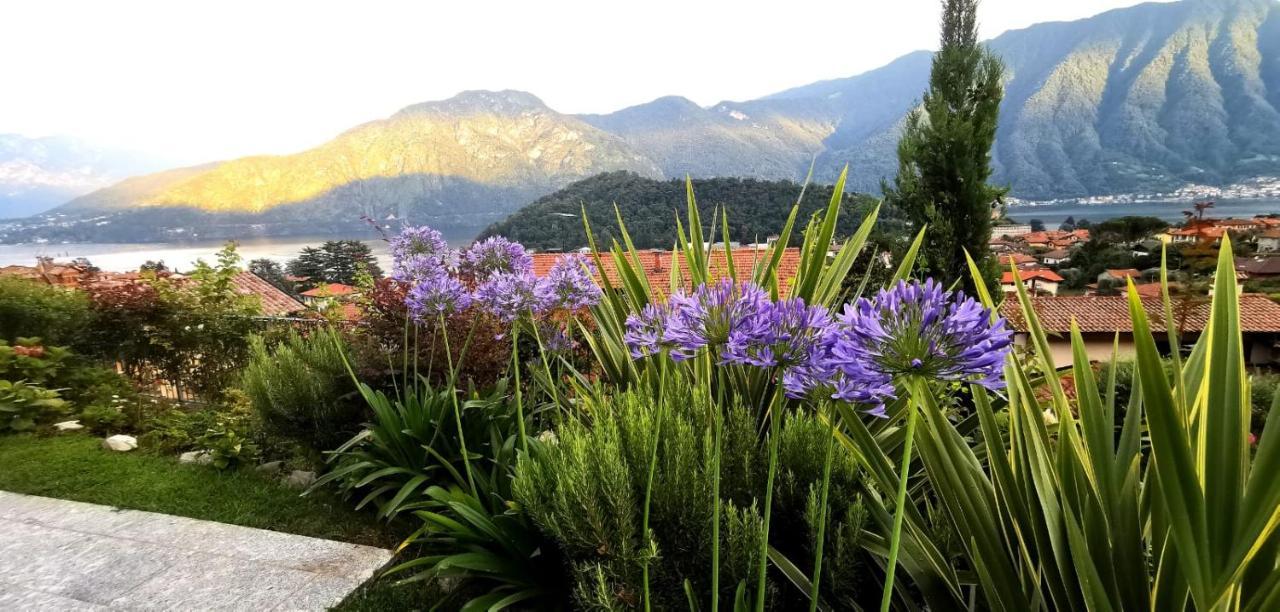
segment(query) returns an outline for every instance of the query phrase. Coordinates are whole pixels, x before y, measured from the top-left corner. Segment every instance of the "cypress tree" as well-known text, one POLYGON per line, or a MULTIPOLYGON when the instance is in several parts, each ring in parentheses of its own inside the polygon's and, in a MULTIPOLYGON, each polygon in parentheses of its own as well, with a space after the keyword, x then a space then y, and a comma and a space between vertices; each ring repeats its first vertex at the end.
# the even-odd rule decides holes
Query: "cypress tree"
POLYGON ((966 249, 990 277, 995 267, 988 259, 992 209, 1001 201, 1006 190, 987 184, 992 171, 990 153, 996 134, 999 105, 1003 95, 1003 63, 977 41, 976 0, 943 0, 941 47, 932 62, 929 86, 920 105, 909 114, 898 146, 899 172, 892 186, 883 185, 887 201, 901 209, 917 228, 928 223, 928 230, 917 261, 924 272, 948 284, 960 279, 965 288, 972 290, 973 284, 964 256, 966 249))

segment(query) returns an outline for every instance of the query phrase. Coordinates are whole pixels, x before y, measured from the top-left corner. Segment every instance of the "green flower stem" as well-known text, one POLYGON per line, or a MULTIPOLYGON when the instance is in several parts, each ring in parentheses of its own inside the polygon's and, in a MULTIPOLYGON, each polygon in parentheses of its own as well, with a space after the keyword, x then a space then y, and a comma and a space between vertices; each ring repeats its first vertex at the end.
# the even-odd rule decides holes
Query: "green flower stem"
POLYGON ((774 482, 777 470, 779 427, 780 417, 777 390, 770 405, 768 415, 770 422, 769 445, 769 462, 767 474, 764 508, 762 541, 760 547, 755 608, 757 612, 763 612, 765 605, 767 566, 768 562, 769 536, 770 528, 774 482))
POLYGON ((521 390, 520 365, 518 354, 519 325, 512 325, 512 362, 514 381, 514 398, 516 406, 518 425, 518 431, 520 438, 521 450, 528 456, 528 445, 521 390))
MULTIPOLYGON (((712 557, 711 610, 719 610, 720 544, 721 501, 720 497, 721 481, 721 443, 723 423, 723 396, 724 384, 717 386, 719 401, 712 402, 711 408, 713 445, 712 469, 713 505, 712 530, 712 557)), ((707 367, 710 372, 713 362, 711 354, 707 353, 707 367)), ((708 386, 708 400, 711 401, 711 391, 708 386)), ((712 380, 709 374, 704 380, 712 380)))
POLYGON ((809 611, 813 612, 817 609, 819 598, 819 592, 825 540, 825 533, 828 516, 828 505, 829 489, 836 433, 836 414, 834 410, 828 410, 827 418, 829 425, 819 505, 820 512, 815 545, 815 552, 813 574, 811 581, 810 604, 809 611))
MULTIPOLYGON (((660 371, 658 408, 655 414, 654 437, 650 457, 645 493, 642 521, 642 531, 652 554, 654 547, 649 535, 649 529, 651 506, 651 497, 656 468, 659 444, 663 419, 663 411, 666 401, 662 394, 665 389, 665 367, 659 366, 660 371)), ((651 611, 650 586, 650 563, 653 555, 649 555, 644 558, 642 568, 642 591, 643 605, 646 612, 651 611)))
MULTIPOLYGON (((918 411, 913 401, 907 405, 906 427, 899 484, 896 500, 894 521, 891 536, 890 548, 886 571, 886 580, 881 603, 881 612, 888 612, 892 598, 894 578, 901 542, 901 532, 905 511, 912 446, 918 411)), ((919 389, 918 384, 909 384, 912 395, 916 396, 919 389)))
MULTIPOLYGON (((452 358, 451 349, 448 338, 448 332, 444 325, 444 317, 442 313, 439 317, 443 335, 444 346, 450 373, 448 389, 451 399, 460 446, 463 457, 465 471, 469 486, 473 495, 476 499, 480 499, 471 466, 465 433, 462 423, 461 414, 461 408, 458 401, 456 387, 456 375, 469 344, 475 327, 473 325, 464 344, 463 350, 460 354, 458 366, 456 369, 452 358)), ((415 378, 417 377, 416 362, 416 350, 415 353, 415 378)))
POLYGON ((556 381, 552 374, 540 336, 537 324, 533 322, 533 313, 531 309, 529 312, 529 318, 535 339, 538 345, 540 358, 546 373, 551 396, 554 403, 558 411, 560 408, 560 404, 558 396, 556 381))

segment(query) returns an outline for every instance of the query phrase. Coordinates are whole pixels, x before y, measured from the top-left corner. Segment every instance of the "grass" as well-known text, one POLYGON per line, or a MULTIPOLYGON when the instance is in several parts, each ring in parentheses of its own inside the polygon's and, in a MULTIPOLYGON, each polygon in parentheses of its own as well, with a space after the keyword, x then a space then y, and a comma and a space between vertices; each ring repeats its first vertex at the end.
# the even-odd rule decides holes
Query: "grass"
MULTIPOLYGON (((323 490, 304 497, 273 479, 248 469, 222 472, 207 466, 182 464, 173 459, 140 452, 119 453, 101 450, 99 438, 76 434, 47 437, 27 434, 0 436, 0 490, 134 509, 381 547, 394 547, 406 533, 376 520, 371 514, 355 512, 340 497, 323 490)), ((429 609, 444 599, 435 584, 421 583, 397 588, 388 580, 374 579, 356 591, 335 609, 344 611, 429 609)))

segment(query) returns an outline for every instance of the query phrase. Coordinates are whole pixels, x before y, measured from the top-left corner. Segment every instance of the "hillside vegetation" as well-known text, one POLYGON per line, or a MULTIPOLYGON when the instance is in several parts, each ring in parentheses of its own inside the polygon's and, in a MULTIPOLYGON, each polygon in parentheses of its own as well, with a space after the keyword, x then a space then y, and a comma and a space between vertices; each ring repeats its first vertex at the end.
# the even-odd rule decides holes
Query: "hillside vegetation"
MULTIPOLYGON (((503 221, 487 228, 481 236, 502 235, 532 248, 572 250, 586 246, 581 216, 584 209, 601 248, 607 248, 614 238, 619 238, 615 206, 625 220, 629 234, 637 248, 670 249, 676 239, 675 219, 687 211, 686 185, 684 180, 654 180, 627 172, 612 172, 576 182, 521 209, 503 221)), ((800 196, 802 186, 796 182, 730 178, 693 179, 693 187, 699 206, 707 211, 728 209, 730 239, 744 243, 763 241, 781 230, 792 207, 800 196)), ((851 235, 863 217, 876 204, 876 199, 860 194, 846 194, 838 231, 840 235, 851 235)), ((833 193, 830 185, 809 185, 804 191, 799 222, 802 226, 810 215, 827 206, 833 193)), ((880 227, 900 225, 900 218, 891 211, 883 210, 880 227)), ((712 219, 709 213, 704 220, 704 233, 721 240, 721 227, 711 227, 712 219)))

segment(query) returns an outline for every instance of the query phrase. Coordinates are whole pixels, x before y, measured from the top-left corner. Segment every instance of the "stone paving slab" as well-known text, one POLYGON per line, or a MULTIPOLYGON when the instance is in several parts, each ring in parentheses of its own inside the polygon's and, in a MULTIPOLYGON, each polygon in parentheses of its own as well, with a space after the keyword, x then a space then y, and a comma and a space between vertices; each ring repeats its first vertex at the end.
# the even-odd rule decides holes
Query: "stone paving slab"
POLYGON ((0 610, 322 610, 337 604, 390 560, 393 553, 384 549, 173 516, 0 491, 0 610))

